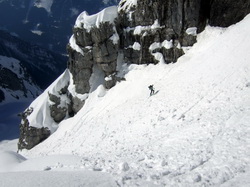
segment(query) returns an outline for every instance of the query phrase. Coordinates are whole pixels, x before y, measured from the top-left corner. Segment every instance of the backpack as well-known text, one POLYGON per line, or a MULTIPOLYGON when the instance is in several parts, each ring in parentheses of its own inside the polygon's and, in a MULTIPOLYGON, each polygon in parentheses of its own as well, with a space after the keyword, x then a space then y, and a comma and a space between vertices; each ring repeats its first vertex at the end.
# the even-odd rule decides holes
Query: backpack
POLYGON ((153 85, 148 86, 149 89, 152 90, 153 90, 153 85))

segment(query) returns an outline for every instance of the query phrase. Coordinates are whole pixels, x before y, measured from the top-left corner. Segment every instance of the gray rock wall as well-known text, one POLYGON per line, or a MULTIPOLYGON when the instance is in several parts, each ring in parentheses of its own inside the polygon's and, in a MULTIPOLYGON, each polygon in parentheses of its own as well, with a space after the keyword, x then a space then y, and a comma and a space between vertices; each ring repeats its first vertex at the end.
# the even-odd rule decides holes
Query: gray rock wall
POLYGON ((183 53, 181 46, 192 46, 196 41, 196 37, 187 34, 186 31, 188 28, 195 27, 197 28, 197 32, 201 32, 204 28, 206 24, 206 4, 201 0, 169 0, 165 1, 159 0, 139 0, 137 7, 131 7, 130 10, 123 9, 119 12, 118 23, 118 28, 120 29, 121 45, 124 51, 126 61, 133 63, 140 64, 157 63, 158 61, 154 57, 149 49, 150 45, 156 42, 160 43, 166 40, 173 42, 173 47, 169 49, 165 49, 161 47, 156 50, 162 53, 166 63, 176 62, 177 60, 183 53), (138 42, 142 46, 141 50, 134 50, 129 46, 133 46, 134 42, 138 42), (140 34, 136 33, 136 29, 140 26, 144 26, 144 28, 140 34), (158 27, 151 27, 158 21, 158 27))
POLYGON ((103 22, 105 23, 101 23, 99 27, 94 27, 89 31, 83 28, 85 27, 79 28, 74 28, 73 30, 74 36, 76 43, 81 49, 83 53, 78 52, 73 49, 69 44, 68 49, 69 56, 68 67, 70 71, 73 75, 74 83, 76 86, 76 92, 81 94, 88 93, 90 89, 89 80, 92 74, 93 70, 93 66, 96 65, 103 71, 106 76, 113 74, 116 70, 116 63, 118 54, 119 42, 115 43, 111 39, 113 35, 117 35, 116 29, 114 24, 107 22, 103 22))

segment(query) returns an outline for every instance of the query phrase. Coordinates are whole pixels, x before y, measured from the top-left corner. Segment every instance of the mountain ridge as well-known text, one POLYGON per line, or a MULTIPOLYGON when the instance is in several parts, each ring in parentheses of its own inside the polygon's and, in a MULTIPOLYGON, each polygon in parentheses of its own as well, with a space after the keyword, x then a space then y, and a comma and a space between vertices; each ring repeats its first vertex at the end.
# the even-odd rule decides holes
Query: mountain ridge
POLYGON ((43 89, 44 89, 58 76, 62 73, 66 66, 66 58, 60 55, 38 46, 24 41, 4 31, 0 30, 0 90, 1 94, 0 99, 1 112, 0 117, 0 125, 1 131, 0 140, 15 138, 17 138, 19 133, 19 125, 20 119, 17 115, 23 111, 37 96, 41 94, 43 89))
POLYGON ((82 9, 86 9, 92 14, 97 12, 101 9, 108 6, 112 5, 117 4, 117 0, 110 0, 103 2, 103 0, 94 0, 90 1, 86 0, 81 1, 73 0, 64 0, 63 3, 59 0, 29 0, 25 1, 15 0, 7 1, 9 0, 2 0, 0 3, 0 16, 6 18, 1 20, 0 21, 0 28, 8 32, 13 33, 22 39, 31 43, 31 42, 61 54, 66 54, 65 47, 72 32, 71 29, 75 19, 82 9))

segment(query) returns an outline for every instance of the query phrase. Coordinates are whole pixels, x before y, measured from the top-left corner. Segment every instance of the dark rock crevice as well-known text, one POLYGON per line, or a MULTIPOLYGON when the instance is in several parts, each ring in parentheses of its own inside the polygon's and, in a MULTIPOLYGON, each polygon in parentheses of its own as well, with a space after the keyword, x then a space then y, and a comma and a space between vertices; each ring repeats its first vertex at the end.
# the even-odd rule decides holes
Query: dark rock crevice
POLYGON ((230 0, 212 0, 211 3, 209 21, 209 25, 214 26, 228 27, 229 26, 238 22, 244 18, 249 12, 250 14, 250 1, 248 0, 240 0, 236 1, 230 0))

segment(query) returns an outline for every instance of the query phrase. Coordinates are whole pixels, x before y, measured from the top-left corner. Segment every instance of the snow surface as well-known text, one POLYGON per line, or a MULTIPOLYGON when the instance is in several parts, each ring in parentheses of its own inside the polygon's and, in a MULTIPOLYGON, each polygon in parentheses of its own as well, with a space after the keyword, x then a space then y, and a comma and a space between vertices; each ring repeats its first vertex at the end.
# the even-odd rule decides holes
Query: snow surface
POLYGON ((164 27, 165 26, 160 26, 158 20, 155 20, 153 24, 149 26, 141 26, 141 25, 134 27, 130 28, 132 27, 128 27, 124 30, 127 32, 131 31, 132 29, 133 31, 133 35, 141 35, 143 31, 152 30, 164 27))
POLYGON ((40 36, 44 33, 43 32, 39 30, 31 30, 32 33, 40 36))
POLYGON ((99 12, 99 13, 92 15, 87 15, 89 14, 85 11, 80 14, 77 19, 75 25, 75 27, 84 28, 89 32, 90 32, 91 28, 95 26, 98 28, 100 24, 101 23, 108 22, 113 23, 115 18, 116 18, 118 14, 117 11, 117 6, 112 6, 107 8, 106 8, 99 12))
POLYGON ((84 56, 84 52, 83 51, 76 43, 76 41, 74 36, 73 34, 70 38, 69 43, 70 47, 84 56))
POLYGON ((129 46, 127 47, 129 48, 133 48, 131 49, 136 50, 140 51, 141 50, 141 46, 138 42, 134 42, 134 44, 129 46))
POLYGON ((191 27, 187 29, 186 32, 189 36, 190 35, 196 36, 197 34, 197 27, 191 27))
POLYGON ((168 41, 169 40, 165 40, 161 43, 157 42, 152 43, 149 48, 150 51, 152 51, 156 49, 164 47, 164 48, 169 49, 173 47, 173 41, 172 40, 168 41))
POLYGON ((119 40, 119 36, 116 30, 116 28, 114 28, 112 29, 116 32, 110 37, 110 39, 114 45, 118 44, 119 40))
POLYGON ((36 0, 35 2, 34 0, 34 5, 39 8, 44 8, 49 14, 51 12, 51 8, 53 4, 53 0, 36 0))
MULTIPOLYGON (((156 65, 140 65, 119 66, 127 70, 126 79, 108 91, 104 91, 102 84, 89 95, 84 106, 77 115, 60 123, 58 130, 42 143, 29 151, 21 151, 22 156, 28 160, 22 160, 18 163, 19 154, 9 153, 14 161, 10 171, 2 171, 0 178, 2 186, 21 186, 79 186, 83 185, 92 186, 117 186, 224 186, 240 186, 244 187, 250 185, 250 135, 250 34, 250 16, 247 16, 243 21, 226 29, 207 27, 205 31, 198 35, 198 42, 183 56, 174 64, 167 65, 163 63, 156 65), (154 84, 155 90, 160 90, 156 95, 149 97, 148 85, 154 84)), ((41 96, 36 102, 38 103, 43 101, 41 96)))

